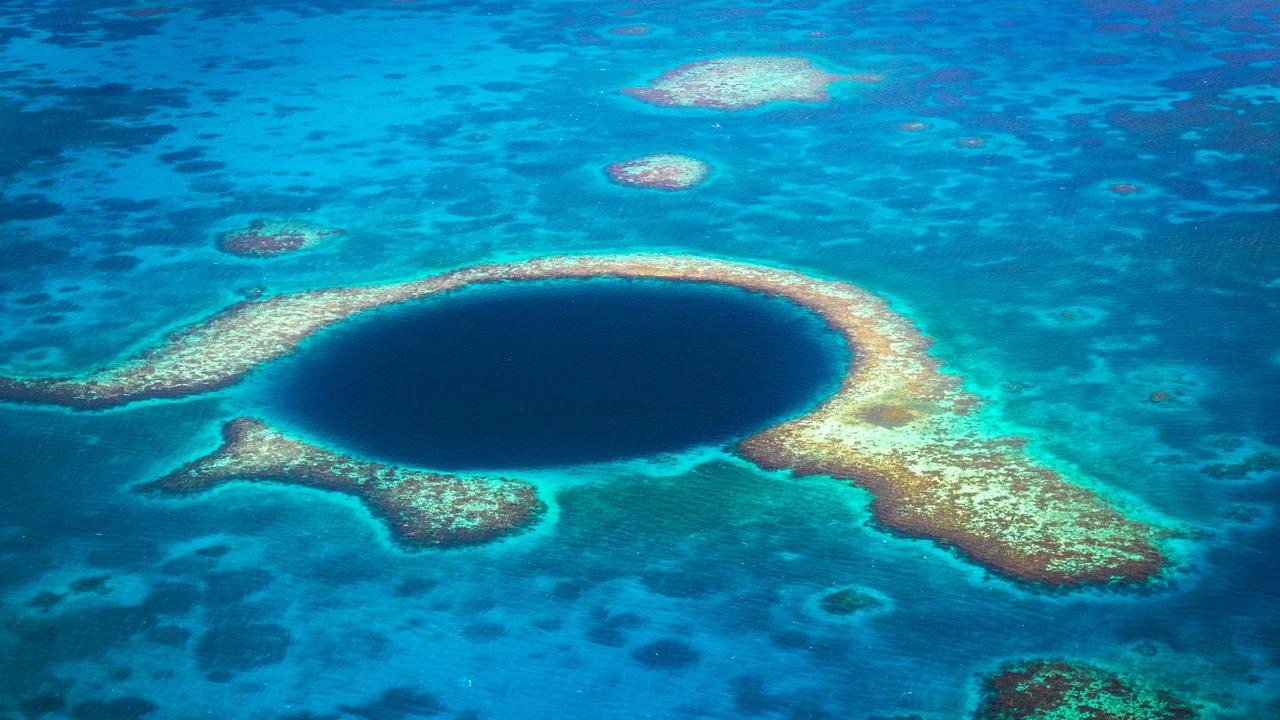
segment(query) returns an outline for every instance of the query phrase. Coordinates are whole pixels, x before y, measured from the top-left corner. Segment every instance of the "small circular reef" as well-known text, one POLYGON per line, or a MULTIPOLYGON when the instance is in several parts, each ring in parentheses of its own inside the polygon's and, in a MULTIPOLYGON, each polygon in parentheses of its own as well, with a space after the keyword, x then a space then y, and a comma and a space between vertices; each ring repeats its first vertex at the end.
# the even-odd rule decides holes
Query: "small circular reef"
POLYGON ((835 616, 850 616, 879 609, 884 606, 884 601, 872 593, 856 588, 846 588, 830 592, 822 596, 819 601, 819 606, 825 613, 835 616))
MULTIPOLYGON (((467 267, 405 282, 299 292, 237 303, 201 322, 173 334, 154 347, 111 366, 74 377, 36 378, 0 377, 0 399, 63 404, 75 408, 105 408, 145 399, 190 396, 234 384, 253 368, 292 352, 305 337, 360 313, 477 284, 593 278, 659 279, 727 285, 788 300, 814 313, 842 338, 854 359, 835 393, 804 415, 763 429, 735 445, 736 453, 762 467, 830 478, 862 487, 874 494, 872 509, 880 525, 906 535, 929 539, 1009 578, 1056 587, 1146 583, 1162 575, 1172 563, 1162 547, 1172 532, 1131 516, 1092 488, 1092 480, 1069 476, 1025 452, 1025 439, 993 436, 979 411, 980 399, 962 388, 959 376, 944 372, 928 350, 930 342, 908 319, 890 308, 885 300, 854 285, 767 266, 685 255, 638 254, 553 257, 467 267)), ((326 461, 348 462, 336 454, 326 461)))
POLYGON ((692 157, 676 154, 658 153, 608 165, 605 172, 614 183, 624 186, 670 191, 688 190, 700 184, 707 178, 711 168, 707 163, 692 157))
POLYGON ((980 705, 973 720, 1048 720, 1073 718, 1096 720, 1191 720, 1198 716, 1193 707, 1166 691, 1150 687, 1137 679, 1117 674, 1095 666, 1058 660, 1035 660, 1006 666, 986 680, 980 705))
POLYGON ((271 220, 259 219, 245 227, 223 233, 217 240, 217 247, 224 252, 242 257, 263 258, 286 254, 314 247, 325 238, 342 233, 341 229, 324 227, 297 220, 271 220))
POLYGON ((649 104, 669 108, 697 108, 728 111, 749 109, 780 101, 819 103, 832 100, 828 87, 834 83, 845 81, 869 83, 879 82, 882 78, 876 75, 831 73, 816 66, 807 58, 799 56, 770 56, 738 55, 705 59, 677 67, 652 80, 645 86, 625 88, 622 93, 649 104))

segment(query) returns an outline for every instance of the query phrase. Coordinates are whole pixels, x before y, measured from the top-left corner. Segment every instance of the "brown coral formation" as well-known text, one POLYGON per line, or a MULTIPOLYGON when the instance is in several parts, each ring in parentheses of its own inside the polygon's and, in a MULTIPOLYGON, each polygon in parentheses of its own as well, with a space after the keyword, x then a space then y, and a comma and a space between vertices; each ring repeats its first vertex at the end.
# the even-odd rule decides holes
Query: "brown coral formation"
POLYGON ((1072 718, 1082 720, 1191 720, 1197 716, 1192 707, 1165 691, 1148 687, 1137 680, 1088 665, 1059 661, 1039 660, 1007 666, 988 680, 981 705, 974 715, 974 720, 1048 720, 1072 718))
POLYGON ((279 482, 345 493, 359 498, 373 514, 385 520, 397 540, 410 547, 475 545, 525 530, 539 519, 545 509, 532 486, 522 481, 450 475, 404 469, 351 458, 289 437, 252 418, 236 418, 223 427, 223 444, 214 451, 141 488, 168 494, 196 493, 232 480, 279 482))
POLYGON ((258 220, 245 227, 219 235, 217 244, 219 249, 227 253, 245 257, 262 258, 285 254, 313 247, 324 238, 343 233, 341 229, 323 227, 295 220, 258 220))
POLYGON ((0 378, 0 398, 57 403, 79 408, 108 407, 147 398, 188 396, 232 384, 255 366, 290 353, 307 335, 369 309, 418 299, 470 285, 495 282, 610 277, 717 283, 784 298, 811 310, 844 338, 856 358, 838 391, 811 412, 753 435, 736 446, 741 455, 764 467, 831 477, 865 487, 876 496, 872 507, 881 525, 907 535, 933 539, 1006 576, 1056 586, 1145 582, 1157 576, 1170 564, 1160 545, 1167 531, 1128 517, 1104 497, 1025 454, 1022 440, 992 436, 975 410, 979 399, 961 389, 959 377, 943 372, 928 351, 929 343, 908 319, 891 310, 883 299, 855 286, 770 267, 690 256, 624 255, 556 257, 493 265, 477 265, 409 282, 304 292, 239 303, 172 336, 159 346, 117 364, 76 378, 22 379, 0 378))

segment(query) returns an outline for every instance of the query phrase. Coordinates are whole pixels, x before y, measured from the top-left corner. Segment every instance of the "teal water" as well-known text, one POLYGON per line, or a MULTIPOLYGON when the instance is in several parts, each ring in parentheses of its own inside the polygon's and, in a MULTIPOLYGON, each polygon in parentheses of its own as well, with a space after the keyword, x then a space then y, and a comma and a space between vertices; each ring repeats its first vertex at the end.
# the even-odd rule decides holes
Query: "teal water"
POLYGON ((6 374, 70 373, 97 366, 263 287, 269 293, 415 277, 468 264, 568 252, 683 251, 774 264, 854 283, 885 296, 934 338, 933 355, 991 402, 992 422, 1032 438, 1032 450, 1098 479, 1111 498, 1188 532, 1169 584, 1145 593, 1045 593, 1000 578, 927 542, 884 533, 871 519, 868 494, 829 480, 764 472, 714 447, 528 473, 553 508, 536 532, 474 550, 405 554, 354 502, 313 491, 241 483, 183 501, 157 501, 129 490, 214 447, 222 419, 269 408, 270 369, 211 396, 93 413, 0 405, 0 619, 0 718, 492 718, 962 718, 976 706, 977 678, 1012 657, 1070 657, 1134 673, 1201 704, 1206 718, 1280 717, 1280 587, 1276 580, 1276 471, 1257 458, 1280 453, 1276 387, 1280 378, 1277 9, 1266 2, 1101 2, 1020 5, 815 2, 465 3, 191 1, 137 17, 125 3, 0 1, 0 362, 6 374), (836 86, 831 104, 774 106, 740 113, 656 109, 617 93, 690 60, 736 53, 803 54, 824 68, 884 74, 882 84, 836 86), (216 251, 214 237, 259 217, 293 217, 346 229, 341 237, 304 253, 251 262, 216 251), (603 166, 650 152, 687 152, 715 166, 706 185, 680 194, 612 186, 603 166), (814 612, 820 595, 852 584, 881 594, 885 610, 850 620, 814 612), (610 27, 652 24, 647 36, 614 36, 610 27))

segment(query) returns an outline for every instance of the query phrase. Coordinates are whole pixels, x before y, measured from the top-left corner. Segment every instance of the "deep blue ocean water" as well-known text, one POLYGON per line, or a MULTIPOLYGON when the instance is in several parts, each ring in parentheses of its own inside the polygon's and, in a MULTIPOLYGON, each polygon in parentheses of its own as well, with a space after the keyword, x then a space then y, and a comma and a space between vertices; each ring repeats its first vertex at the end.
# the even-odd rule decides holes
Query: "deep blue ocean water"
POLYGON ((818 318, 789 303, 731 288, 673 283, 604 280, 474 288, 451 296, 394 307, 341 326, 333 337, 321 336, 262 378, 263 403, 277 406, 280 419, 334 446, 400 465, 456 470, 558 466, 629 459, 688 450, 700 446, 722 447, 772 424, 803 413, 834 392, 847 365, 846 344, 818 318))
POLYGON ((131 488, 213 448, 221 420, 274 407, 271 367, 216 395, 92 413, 0 405, 0 718, 198 718, 962 718, 975 706, 978 677, 1011 658, 1070 657, 1133 673, 1201 704, 1206 718, 1280 718, 1280 594, 1275 471, 1214 473, 1211 467, 1280 451, 1280 16, 1273 2, 862 3, 858 2, 242 2, 194 0, 141 16, 114 2, 0 0, 0 365, 7 374, 71 373, 105 363, 263 287, 268 293, 410 278, 468 264, 563 252, 692 252, 769 263, 852 282, 884 295, 936 340, 931 352, 991 403, 992 423, 1031 438, 1032 451, 1094 478, 1108 496, 1190 534, 1169 585, 1146 593, 1046 593, 1009 582, 924 541, 892 536, 871 522, 868 494, 830 480, 764 472, 715 447, 525 472, 552 506, 538 530, 490 547, 405 554, 354 501, 313 491, 243 483, 177 502, 139 496, 131 488), (882 84, 835 86, 833 102, 730 113, 656 109, 617 93, 685 62, 733 53, 802 54, 828 69, 884 74, 882 84), (342 237, 308 252, 257 262, 217 252, 214 237, 259 217, 294 217, 346 229, 342 237), (611 186, 603 166, 650 152, 687 152, 715 166, 706 185, 682 194, 611 186), (849 620, 815 612, 816 597, 853 584, 884 595, 886 611, 849 620), (614 36, 611 27, 652 24, 649 36, 614 36))

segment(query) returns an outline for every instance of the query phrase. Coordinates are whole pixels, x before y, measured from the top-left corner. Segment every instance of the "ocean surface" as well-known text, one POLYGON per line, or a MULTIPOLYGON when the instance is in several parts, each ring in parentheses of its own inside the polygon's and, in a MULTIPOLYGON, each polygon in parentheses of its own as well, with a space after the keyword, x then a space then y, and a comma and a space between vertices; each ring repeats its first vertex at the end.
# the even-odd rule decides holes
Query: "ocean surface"
POLYGON ((1205 719, 1280 718, 1280 469, 1280 6, 1255 0, 928 3, 716 0, 609 2, 182 1, 161 8, 96 0, 0 0, 0 374, 71 375, 104 365, 248 296, 415 278, 472 264, 568 253, 685 253, 756 262, 852 283, 885 297, 934 341, 929 352, 986 400, 993 423, 1130 511, 1183 532, 1174 573, 1150 589, 1056 591, 1014 582, 927 540, 894 535, 874 522, 868 492, 828 478, 764 471, 731 453, 732 440, 812 406, 847 363, 817 319, 779 301, 658 282, 480 289, 375 313, 308 338, 297 352, 216 393, 90 412, 0 403, 0 718, 325 720, 619 718, 952 719, 978 706, 982 678, 1013 659, 1065 658, 1128 673, 1196 704, 1205 719), (215 447, 221 422, 246 413, 270 417, 328 448, 441 468, 493 466, 533 483, 551 508, 533 531, 477 548, 407 552, 352 498, 280 485, 241 482, 175 501, 132 491, 215 447), (879 84, 836 83, 829 103, 780 103, 738 112, 654 107, 618 92, 700 59, 741 54, 802 56, 833 72, 882 74, 879 84), (545 377, 589 377, 603 361, 630 429, 602 407, 560 405, 541 442, 501 444, 495 419, 534 429, 545 377), (415 386, 459 423, 444 431, 384 383, 395 368, 432 383, 442 370, 498 373, 496 351, 529 360, 556 337, 555 354, 508 370, 510 409, 496 388, 415 386), (290 218, 345 230, 311 248, 265 260, 220 252, 217 236, 261 218, 290 218), (713 166, 705 184, 677 193, 615 185, 603 168, 648 153, 687 153, 713 166), (822 612, 817 599, 842 587, 863 587, 884 606, 845 618, 822 612), (452 355, 414 364, 395 348, 402 327, 420 353, 441 345, 486 356, 478 365, 452 355), (360 422, 341 407, 361 378, 360 422))

